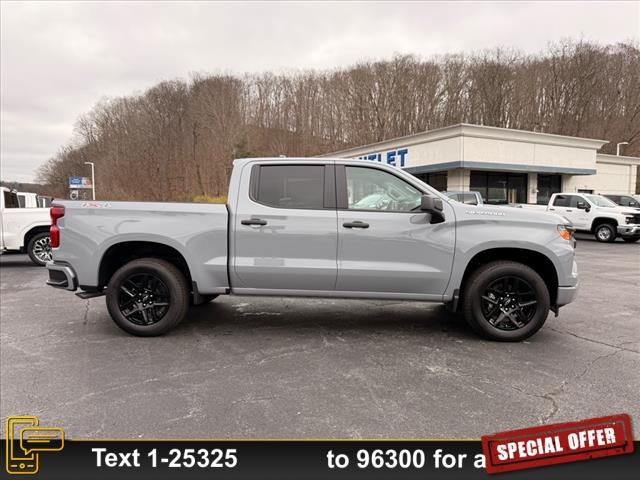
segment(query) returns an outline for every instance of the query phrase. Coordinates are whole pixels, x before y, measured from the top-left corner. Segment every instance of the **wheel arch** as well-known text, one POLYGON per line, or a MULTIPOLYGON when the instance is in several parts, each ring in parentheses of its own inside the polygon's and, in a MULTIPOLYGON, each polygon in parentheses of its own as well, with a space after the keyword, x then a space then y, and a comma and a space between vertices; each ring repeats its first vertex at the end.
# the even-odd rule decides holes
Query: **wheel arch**
POLYGON ((537 251, 524 248, 508 247, 497 247, 480 251, 475 254, 468 263, 465 269, 460 286, 460 291, 459 298, 463 298, 465 285, 470 275, 480 267, 488 263, 499 260, 507 260, 523 264, 531 268, 539 274, 545 283, 551 301, 551 305, 555 305, 557 298, 557 291, 559 283, 558 278, 558 273, 555 265, 549 257, 537 251))
POLYGON ((187 280, 188 285, 192 285, 193 279, 187 262, 184 256, 174 247, 161 243, 150 241, 143 241, 133 240, 116 243, 107 248, 100 261, 98 271, 98 284, 97 289, 100 290, 106 286, 113 275, 120 267, 133 260, 140 258, 155 258, 167 261, 175 266, 184 275, 187 280))
POLYGON ((50 230, 49 226, 42 225, 38 225, 32 227, 26 231, 23 237, 23 243, 22 247, 26 250, 27 247, 31 239, 36 235, 42 233, 46 233, 48 234, 50 230))
POLYGON ((610 224, 616 227, 618 226, 618 222, 615 218, 607 217, 595 217, 592 223, 591 232, 595 233, 596 228, 600 225, 604 223, 610 224))

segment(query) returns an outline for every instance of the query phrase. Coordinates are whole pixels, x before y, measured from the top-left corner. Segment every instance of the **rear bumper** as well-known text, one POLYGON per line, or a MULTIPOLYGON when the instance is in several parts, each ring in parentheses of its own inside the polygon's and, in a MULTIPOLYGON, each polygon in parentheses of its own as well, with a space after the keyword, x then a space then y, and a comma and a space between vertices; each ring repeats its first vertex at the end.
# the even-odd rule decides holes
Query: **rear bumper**
POLYGON ((49 274, 49 278, 46 283, 50 286, 71 291, 75 291, 78 287, 77 282, 77 277, 72 267, 68 264, 52 262, 48 262, 46 266, 49 274))
POLYGON ((620 225, 617 227, 617 231, 620 236, 627 237, 633 237, 640 236, 640 225, 620 225))
POLYGON ((558 307, 571 303, 575 298, 577 294, 578 290, 578 285, 570 287, 558 287, 556 305, 558 307))

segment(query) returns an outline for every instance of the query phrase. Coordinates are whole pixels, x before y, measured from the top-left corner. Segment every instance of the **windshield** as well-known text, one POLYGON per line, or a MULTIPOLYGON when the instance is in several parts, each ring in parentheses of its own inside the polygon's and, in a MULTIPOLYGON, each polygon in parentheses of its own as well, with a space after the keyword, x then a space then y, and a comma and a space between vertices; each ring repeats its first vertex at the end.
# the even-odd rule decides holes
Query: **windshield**
POLYGON ((585 195, 585 196, 590 202, 599 207, 617 207, 617 204, 610 200, 602 196, 598 195, 585 195))

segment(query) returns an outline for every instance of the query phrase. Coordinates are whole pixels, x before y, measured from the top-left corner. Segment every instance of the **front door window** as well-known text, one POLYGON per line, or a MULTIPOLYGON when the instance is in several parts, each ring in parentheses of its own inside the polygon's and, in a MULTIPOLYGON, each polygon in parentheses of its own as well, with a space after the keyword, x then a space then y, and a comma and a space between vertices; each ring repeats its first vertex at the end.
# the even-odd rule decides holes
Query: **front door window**
POLYGON ((348 200, 348 210, 363 210, 409 212, 414 210, 420 206, 422 193, 412 186, 394 175, 378 169, 363 167, 348 167, 346 169, 346 177, 348 200))

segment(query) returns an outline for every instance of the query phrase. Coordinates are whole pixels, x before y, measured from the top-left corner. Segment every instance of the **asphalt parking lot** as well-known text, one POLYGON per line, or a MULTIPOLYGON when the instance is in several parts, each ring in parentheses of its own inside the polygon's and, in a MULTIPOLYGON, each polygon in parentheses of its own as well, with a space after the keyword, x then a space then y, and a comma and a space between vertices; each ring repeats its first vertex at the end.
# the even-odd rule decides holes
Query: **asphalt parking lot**
POLYGON ((189 319, 169 335, 157 338, 135 338, 124 333, 110 320, 102 297, 83 301, 70 293, 45 286, 46 270, 32 265, 25 255, 2 255, 0 307, 1 415, 38 414, 43 425, 62 426, 70 438, 377 438, 475 438, 495 431, 625 412, 633 417, 637 438, 640 424, 640 244, 601 244, 581 236, 577 251, 582 286, 576 302, 562 309, 558 319, 550 315, 544 328, 528 341, 512 344, 494 343, 477 338, 464 323, 436 303, 223 297, 210 304, 192 309, 189 319))

